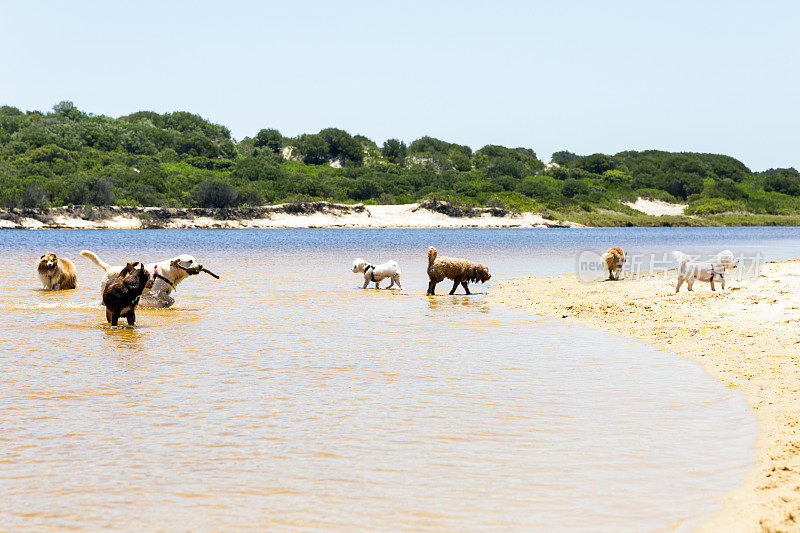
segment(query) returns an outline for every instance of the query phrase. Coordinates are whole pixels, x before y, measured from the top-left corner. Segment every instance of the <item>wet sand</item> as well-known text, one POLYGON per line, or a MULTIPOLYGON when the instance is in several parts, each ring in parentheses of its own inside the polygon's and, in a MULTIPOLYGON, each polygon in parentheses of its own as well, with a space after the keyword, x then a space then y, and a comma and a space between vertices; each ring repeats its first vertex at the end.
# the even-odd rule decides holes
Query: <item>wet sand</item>
POLYGON ((674 275, 608 282, 582 283, 574 275, 545 278, 516 279, 498 284, 490 294, 490 301, 542 315, 590 326, 626 337, 637 339, 700 362, 710 375, 732 387, 741 388, 759 423, 760 433, 755 450, 755 467, 746 474, 740 487, 721 498, 721 507, 712 520, 701 527, 700 531, 800 531, 800 372, 800 258, 764 264, 759 278, 730 281, 725 291, 712 292, 708 283, 696 283, 692 293, 684 285, 676 295, 674 275))

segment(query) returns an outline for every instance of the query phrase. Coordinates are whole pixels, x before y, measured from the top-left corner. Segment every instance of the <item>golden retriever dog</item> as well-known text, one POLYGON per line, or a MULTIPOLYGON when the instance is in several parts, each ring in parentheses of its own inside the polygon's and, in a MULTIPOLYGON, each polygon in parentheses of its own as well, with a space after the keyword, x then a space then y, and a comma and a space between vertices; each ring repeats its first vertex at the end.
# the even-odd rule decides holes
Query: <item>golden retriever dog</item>
MULTIPOLYGON (((180 282, 190 276, 205 272, 218 279, 217 275, 204 268, 193 256, 185 254, 155 263, 144 264, 145 269, 151 274, 151 284, 141 297, 147 305, 155 307, 170 307, 175 301, 171 294, 180 282)), ((119 275, 125 266, 113 266, 99 258, 94 252, 83 250, 81 254, 106 272, 101 282, 101 296, 109 280, 119 275)))
POLYGON ((119 318, 123 317, 127 319, 128 325, 133 326, 135 322, 135 310, 150 279, 150 275, 141 262, 132 262, 123 267, 118 276, 109 280, 102 292, 102 300, 106 308, 106 317, 111 326, 117 326, 119 318))
POLYGON ((608 280, 619 280, 623 266, 626 260, 624 252, 621 247, 612 247, 603 254, 603 259, 608 270, 609 274, 608 280))
POLYGON ((428 263, 427 272, 430 280, 427 295, 435 295, 435 285, 446 278, 454 280, 453 287, 449 294, 453 295, 459 284, 463 286, 467 294, 471 294, 468 287, 468 282, 479 282, 483 283, 487 281, 491 278, 488 268, 484 265, 474 263, 465 259, 444 257, 437 257, 437 250, 432 246, 428 248, 428 263))
POLYGON ((60 290, 75 289, 77 285, 77 276, 75 267, 71 260, 63 258, 58 258, 57 255, 51 252, 47 252, 40 257, 37 269, 39 278, 42 283, 45 290, 60 290))

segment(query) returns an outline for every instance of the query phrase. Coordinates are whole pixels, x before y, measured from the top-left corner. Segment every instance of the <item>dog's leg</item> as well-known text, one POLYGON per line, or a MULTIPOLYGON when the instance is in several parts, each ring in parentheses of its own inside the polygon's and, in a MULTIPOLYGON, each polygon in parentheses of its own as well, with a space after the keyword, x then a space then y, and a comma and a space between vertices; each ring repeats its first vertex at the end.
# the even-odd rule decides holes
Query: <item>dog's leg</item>
POLYGON ((134 310, 131 310, 126 316, 127 322, 129 326, 133 326, 135 322, 135 314, 134 310))
POLYGON ((437 283, 436 281, 430 280, 428 288, 427 295, 435 295, 435 287, 437 283))
POLYGON ((112 322, 113 316, 111 311, 107 309, 106 314, 107 321, 110 325, 112 322))
POLYGON ((113 312, 111 318, 111 326, 116 327, 118 324, 119 315, 117 312, 113 312))
POLYGON ((394 285, 394 281, 395 281, 393 277, 390 277, 390 283, 388 287, 387 286, 387 290, 392 288, 394 285))
POLYGON ((154 295, 159 307, 169 307, 173 305, 175 301, 173 297, 165 291, 160 291, 158 294, 154 295))
POLYGON ((462 281, 461 284, 465 290, 466 294, 469 295, 471 294, 468 288, 468 282, 466 281, 462 281))
POLYGON ((687 290, 689 291, 693 291, 693 288, 694 278, 691 278, 686 281, 687 285, 687 290))
POLYGON ((725 281, 724 277, 722 278, 721 279, 721 286, 722 290, 725 290, 725 281))
POLYGON ((369 279, 365 277, 365 279, 363 287, 361 288, 366 289, 367 289, 368 286, 370 281, 369 279))
POLYGON ((453 295, 455 292, 460 282, 457 280, 455 280, 454 283, 453 287, 449 293, 451 295, 453 295))
POLYGON ((375 284, 375 289, 378 290, 380 289, 379 284, 380 286, 380 281, 376 281, 374 282, 375 284))
POLYGON ((402 290, 402 285, 401 287, 399 276, 395 277, 397 278, 393 278, 393 280, 397 285, 400 290, 402 290))
POLYGON ((680 287, 683 283, 684 282, 684 278, 680 276, 679 276, 675 291, 677 294, 679 291, 680 287))

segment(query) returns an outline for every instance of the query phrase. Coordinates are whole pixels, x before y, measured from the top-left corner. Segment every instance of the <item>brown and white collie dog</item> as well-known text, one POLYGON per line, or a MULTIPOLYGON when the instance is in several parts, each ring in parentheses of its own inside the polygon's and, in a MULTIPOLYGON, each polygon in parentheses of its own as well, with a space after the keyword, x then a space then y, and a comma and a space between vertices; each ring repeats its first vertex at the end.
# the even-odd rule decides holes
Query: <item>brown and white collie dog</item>
POLYGON ((603 259, 609 274, 608 280, 616 281, 620 279, 622 270, 626 261, 626 257, 622 248, 618 247, 612 247, 603 254, 603 259))
POLYGON ((45 290, 60 290, 75 289, 77 284, 77 276, 74 264, 69 259, 59 258, 53 252, 48 252, 40 257, 37 270, 39 278, 42 283, 45 290))

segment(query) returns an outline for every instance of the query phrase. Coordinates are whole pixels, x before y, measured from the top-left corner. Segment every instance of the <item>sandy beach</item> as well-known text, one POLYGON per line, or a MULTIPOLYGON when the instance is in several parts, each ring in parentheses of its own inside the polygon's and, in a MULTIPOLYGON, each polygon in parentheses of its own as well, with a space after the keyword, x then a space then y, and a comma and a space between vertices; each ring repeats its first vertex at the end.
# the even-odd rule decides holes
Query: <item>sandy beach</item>
POLYGON ((696 282, 693 293, 684 287, 675 295, 675 273, 609 282, 582 283, 575 275, 521 279, 501 283, 489 293, 492 302, 600 329, 615 334, 644 341, 667 351, 696 360, 714 377, 729 386, 741 389, 759 422, 760 434, 756 445, 755 465, 744 478, 741 487, 721 497, 721 507, 712 520, 699 529, 703 531, 800 531, 800 376, 798 370, 800 352, 800 258, 762 265, 760 277, 728 282, 727 290, 712 292, 708 283, 696 282))
POLYGON ((207 208, 172 208, 112 206, 88 208, 81 206, 67 206, 48 209, 0 209, 0 229, 131 229, 154 228, 177 229, 211 229, 216 228, 239 229, 274 228, 519 228, 584 227, 579 223, 547 219, 535 213, 517 213, 498 211, 488 208, 472 208, 468 214, 453 215, 451 206, 444 202, 423 205, 419 204, 385 205, 339 204, 324 202, 308 202, 293 204, 280 204, 272 206, 221 209, 207 208))

